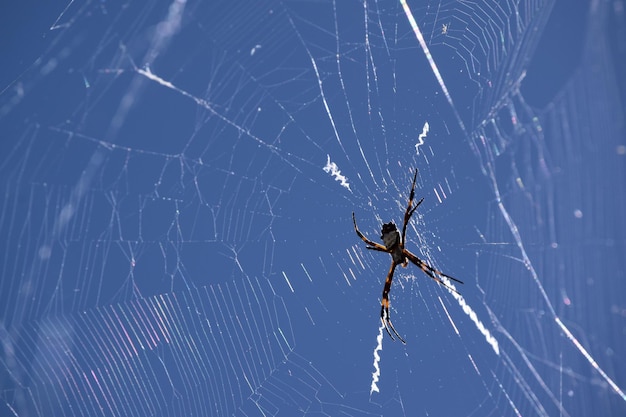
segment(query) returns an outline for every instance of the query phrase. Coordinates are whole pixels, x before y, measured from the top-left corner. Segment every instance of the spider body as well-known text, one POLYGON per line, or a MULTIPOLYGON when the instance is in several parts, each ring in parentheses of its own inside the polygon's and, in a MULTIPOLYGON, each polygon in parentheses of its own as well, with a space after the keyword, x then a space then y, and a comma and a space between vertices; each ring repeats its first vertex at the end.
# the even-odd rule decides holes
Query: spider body
POLYGON ((393 334, 404 343, 406 343, 393 326, 390 320, 389 311, 389 293, 391 286, 395 269, 398 265, 407 266, 409 261, 419 267, 428 276, 451 291, 457 292, 456 290, 445 283, 440 276, 462 284, 464 282, 443 273, 433 268, 414 254, 405 248, 405 243, 406 229, 411 217, 417 208, 422 203, 423 199, 422 197, 413 208, 414 195, 417 173, 416 169, 412 184, 407 207, 405 212, 403 225, 401 235, 393 221, 382 225, 381 238, 384 245, 373 242, 361 233, 357 226, 354 212, 352 213, 354 228, 357 235, 367 244, 366 249, 389 253, 392 258, 392 264, 385 280, 381 302, 381 321, 392 340, 394 340, 393 334))
POLYGON ((402 264, 405 268, 409 262, 403 252, 403 249, 401 243, 400 234, 393 222, 390 222, 383 225, 381 232, 381 238, 384 244, 384 245, 391 255, 394 263, 397 265, 402 264))

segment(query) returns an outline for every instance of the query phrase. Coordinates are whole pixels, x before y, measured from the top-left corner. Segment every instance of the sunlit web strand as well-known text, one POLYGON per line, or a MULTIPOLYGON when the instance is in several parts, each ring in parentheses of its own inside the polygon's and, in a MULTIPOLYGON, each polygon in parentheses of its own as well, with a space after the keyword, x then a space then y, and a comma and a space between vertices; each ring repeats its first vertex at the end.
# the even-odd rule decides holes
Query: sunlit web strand
POLYGON ((252 139, 269 150, 298 172, 301 173, 301 170, 292 162, 287 157, 295 158, 302 162, 307 162, 302 158, 297 156, 292 153, 283 151, 279 148, 262 140, 261 138, 255 135, 248 129, 236 123, 217 111, 209 102, 203 99, 199 98, 167 81, 152 72, 149 67, 137 69, 137 73, 163 86, 171 89, 193 100, 199 105, 221 120, 241 133, 252 139))
POLYGON ((491 178, 493 190, 496 197, 498 207, 510 230, 514 238, 521 253, 524 264, 529 271, 541 294, 552 316, 557 324, 568 338, 592 366, 621 398, 622 400, 626 401, 626 395, 620 387, 604 372, 593 358, 559 318, 547 294, 544 289, 534 268, 527 254, 524 246, 517 226, 504 206, 496 179, 495 173, 491 164, 486 164, 489 168, 489 177, 491 178))
POLYGON ((613 389, 622 399, 622 400, 626 401, 626 395, 620 388, 602 369, 587 351, 573 335, 570 331, 562 322, 558 316, 554 318, 557 324, 570 340, 585 357, 596 371, 602 376, 613 389))
POLYGON ((307 53, 310 60, 316 76, 321 98, 323 103, 331 125, 336 139, 346 157, 349 155, 344 146, 342 142, 329 106, 327 101, 323 84, 315 59, 308 48, 307 49, 306 44, 300 33, 297 29, 291 17, 288 14, 288 18, 291 25, 302 44, 307 53))
MULTIPOLYGON (((345 85, 342 70, 340 56, 339 31, 338 24, 338 20, 334 18, 335 29, 336 51, 336 58, 337 72, 339 80, 346 103, 349 103, 349 97, 345 85)), ((367 168, 371 178, 376 182, 375 177, 365 154, 358 135, 351 107, 348 104, 346 107, 348 114, 353 134, 356 141, 362 158, 367 168)), ((334 0, 333 3, 333 12, 335 16, 337 16, 336 1, 334 0)), ((367 13, 365 20, 367 23, 367 13)))
POLYGON ((416 22, 408 5, 405 0, 400 0, 406 15, 418 41, 425 54, 426 57, 437 80, 457 120, 457 121, 463 132, 467 134, 463 121, 458 113, 438 68, 434 61, 423 36, 416 22))

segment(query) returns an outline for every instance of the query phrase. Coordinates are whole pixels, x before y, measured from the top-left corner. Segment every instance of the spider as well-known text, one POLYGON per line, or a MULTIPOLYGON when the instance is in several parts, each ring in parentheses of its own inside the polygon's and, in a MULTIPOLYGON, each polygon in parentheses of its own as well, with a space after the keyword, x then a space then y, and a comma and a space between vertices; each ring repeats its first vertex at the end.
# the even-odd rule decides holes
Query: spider
POLYGON ((405 248, 405 238, 407 225, 412 215, 424 199, 420 199, 413 208, 413 202, 415 194, 415 185, 418 172, 416 168, 409 197, 407 208, 405 212, 401 236, 396 226, 392 221, 382 225, 381 238, 384 245, 379 244, 372 241, 362 234, 358 229, 354 212, 352 214, 355 232, 367 245, 367 249, 388 253, 392 256, 392 263, 386 278, 381 301, 381 321, 392 340, 395 340, 394 335, 403 343, 406 344, 405 340, 398 334, 390 320, 389 305, 389 294, 395 269, 399 264, 406 268, 409 261, 416 265, 429 277, 448 289, 457 293, 457 291, 445 283, 440 277, 445 277, 458 283, 463 284, 463 282, 439 271, 430 266, 414 254, 405 248))

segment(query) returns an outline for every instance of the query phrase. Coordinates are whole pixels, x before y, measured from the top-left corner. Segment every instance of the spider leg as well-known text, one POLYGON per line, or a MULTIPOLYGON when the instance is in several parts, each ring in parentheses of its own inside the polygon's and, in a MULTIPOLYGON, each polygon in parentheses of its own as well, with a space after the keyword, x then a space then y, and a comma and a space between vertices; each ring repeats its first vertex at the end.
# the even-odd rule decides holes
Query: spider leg
POLYGON ((461 284, 463 284, 463 282, 455 278, 441 272, 433 268, 415 255, 406 249, 402 249, 404 254, 411 262, 417 266, 426 274, 431 278, 451 291, 459 294, 459 292, 452 288, 439 278, 436 275, 442 276, 461 284))
POLYGON ((405 340, 401 337, 395 329, 390 319, 389 306, 390 305, 389 298, 389 293, 391 286, 395 269, 397 264, 393 262, 386 278, 382 296, 381 305, 381 321, 392 340, 396 340, 392 334, 393 333, 402 343, 406 344, 405 340))
POLYGON ((366 244, 371 245, 366 248, 369 249, 375 250, 379 251, 389 253, 389 250, 384 246, 372 241, 363 235, 359 230, 357 226, 357 225, 354 212, 352 214, 354 227, 355 231, 360 238, 366 243, 366 244))
POLYGON ((402 238, 401 242, 404 244, 405 240, 406 230, 408 224, 411 217, 415 211, 423 201, 425 199, 421 198, 413 208, 413 202, 415 195, 415 187, 418 170, 416 168, 415 172, 409 197, 407 208, 405 212, 403 225, 402 232, 402 238))
POLYGON ((388 251, 385 247, 385 249, 383 249, 376 247, 366 246, 366 249, 379 251, 387 253, 389 253, 389 249, 388 251))

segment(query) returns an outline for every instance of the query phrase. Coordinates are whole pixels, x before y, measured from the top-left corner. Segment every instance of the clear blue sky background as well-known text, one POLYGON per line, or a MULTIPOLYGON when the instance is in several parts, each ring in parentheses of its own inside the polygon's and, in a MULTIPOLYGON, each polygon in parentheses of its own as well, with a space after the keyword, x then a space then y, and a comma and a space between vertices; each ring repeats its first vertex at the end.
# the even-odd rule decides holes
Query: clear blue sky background
POLYGON ((0 416, 403 415, 623 415, 626 411, 625 197, 625 2, 463 2, 411 1, 406 12, 400 2, 97 2, 46 3, 22 2, 2 5, 0 16, 0 272, 0 416), (378 243, 382 222, 402 222, 414 169, 418 168, 416 198, 425 198, 407 229, 407 248, 433 266, 464 281, 453 295, 413 266, 397 267, 391 292, 391 318, 407 344, 392 341, 380 327, 380 297, 391 260, 389 255, 367 250, 352 228, 353 211, 363 232, 378 243))

